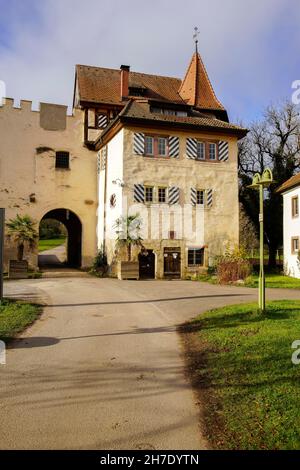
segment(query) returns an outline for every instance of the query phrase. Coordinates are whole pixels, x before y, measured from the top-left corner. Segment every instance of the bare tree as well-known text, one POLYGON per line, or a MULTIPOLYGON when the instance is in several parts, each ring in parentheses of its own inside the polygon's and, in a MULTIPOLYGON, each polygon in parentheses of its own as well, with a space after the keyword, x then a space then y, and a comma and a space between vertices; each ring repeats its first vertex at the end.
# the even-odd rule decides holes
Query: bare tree
POLYGON ((253 251, 259 247, 258 234, 254 225, 251 219, 246 214, 242 204, 240 202, 240 215, 239 219, 240 231, 240 239, 239 239, 241 247, 244 247, 248 251, 253 251))
POLYGON ((258 216, 259 207, 258 200, 258 191, 251 190, 247 186, 251 184, 253 175, 257 172, 261 173, 267 166, 272 169, 276 184, 270 186, 265 192, 265 240, 269 249, 269 266, 273 268, 276 264, 276 251, 282 244, 283 226, 282 196, 275 191, 282 183, 294 175, 300 169, 300 122, 299 113, 296 106, 288 101, 277 107, 271 106, 266 109, 263 120, 253 124, 247 137, 240 142, 239 151, 240 200, 247 215, 253 222, 258 231, 258 216))

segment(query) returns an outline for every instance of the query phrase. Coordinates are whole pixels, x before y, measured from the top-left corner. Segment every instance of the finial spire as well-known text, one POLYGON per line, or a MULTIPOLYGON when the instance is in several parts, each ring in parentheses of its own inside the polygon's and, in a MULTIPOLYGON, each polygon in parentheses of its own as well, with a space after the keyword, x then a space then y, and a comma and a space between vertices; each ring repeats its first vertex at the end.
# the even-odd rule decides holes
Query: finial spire
POLYGON ((193 38, 195 42, 195 50, 197 54, 198 52, 198 37, 200 33, 197 26, 196 28, 195 26, 194 31, 193 38))

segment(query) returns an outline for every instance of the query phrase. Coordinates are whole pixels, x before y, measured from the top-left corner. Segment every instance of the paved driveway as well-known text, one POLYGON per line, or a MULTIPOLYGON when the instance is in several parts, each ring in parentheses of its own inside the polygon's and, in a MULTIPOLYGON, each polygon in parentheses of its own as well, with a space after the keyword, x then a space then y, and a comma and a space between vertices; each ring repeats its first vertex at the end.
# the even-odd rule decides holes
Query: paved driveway
MULTIPOLYGON (((78 278, 47 279, 9 282, 4 286, 6 295, 23 298, 42 300, 48 303, 41 318, 18 341, 14 342, 8 352, 6 366, 0 366, 0 448, 91 449, 203 449, 207 447, 199 426, 199 413, 192 390, 184 377, 180 343, 176 330, 176 325, 209 308, 256 299, 256 290, 241 288, 214 286, 195 282, 175 281, 121 281, 88 277, 78 278)), ((271 298, 299 298, 299 291, 271 290, 271 298)))

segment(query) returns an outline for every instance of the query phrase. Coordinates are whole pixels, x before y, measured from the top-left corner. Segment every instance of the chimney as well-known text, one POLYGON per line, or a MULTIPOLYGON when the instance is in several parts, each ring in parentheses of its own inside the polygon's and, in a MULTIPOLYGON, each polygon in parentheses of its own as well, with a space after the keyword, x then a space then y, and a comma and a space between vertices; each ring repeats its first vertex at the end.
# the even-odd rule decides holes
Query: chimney
POLYGON ((127 98, 128 97, 129 89, 129 78, 130 66, 126 65, 121 65, 120 69, 121 71, 121 99, 127 98))

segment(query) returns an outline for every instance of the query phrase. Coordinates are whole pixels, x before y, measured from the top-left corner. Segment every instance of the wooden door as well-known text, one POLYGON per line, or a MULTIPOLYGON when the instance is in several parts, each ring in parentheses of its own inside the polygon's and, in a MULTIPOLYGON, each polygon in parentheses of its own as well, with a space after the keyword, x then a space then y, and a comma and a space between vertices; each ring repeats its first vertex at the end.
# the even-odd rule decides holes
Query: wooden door
POLYGON ((180 249, 165 249, 164 254, 164 276, 167 277, 180 278, 181 272, 181 262, 180 249))

